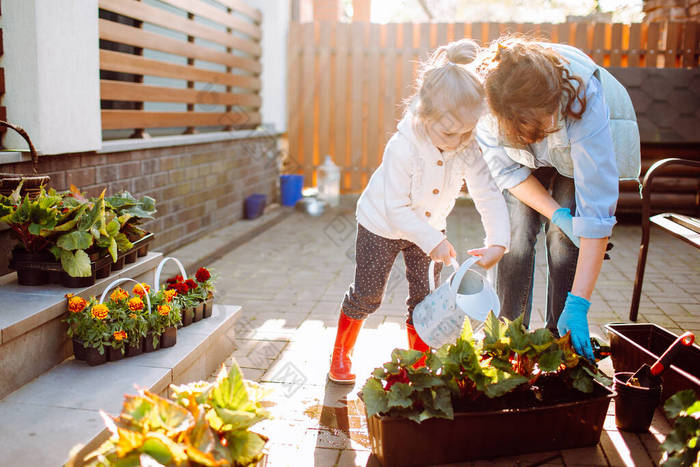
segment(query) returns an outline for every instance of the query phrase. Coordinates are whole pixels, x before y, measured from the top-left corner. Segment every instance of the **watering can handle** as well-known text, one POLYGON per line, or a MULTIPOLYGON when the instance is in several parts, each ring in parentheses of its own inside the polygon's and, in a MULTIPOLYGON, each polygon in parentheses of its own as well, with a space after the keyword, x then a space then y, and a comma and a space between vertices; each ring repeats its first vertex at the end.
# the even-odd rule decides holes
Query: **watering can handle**
MULTIPOLYGON (((452 284, 458 284, 453 286, 455 290, 462 279, 467 270, 480 259, 474 256, 472 256, 460 265, 453 257, 450 262, 450 266, 454 269, 455 280, 452 284)), ((435 261, 431 260, 428 272, 429 285, 431 293, 436 287, 434 276, 435 261)))

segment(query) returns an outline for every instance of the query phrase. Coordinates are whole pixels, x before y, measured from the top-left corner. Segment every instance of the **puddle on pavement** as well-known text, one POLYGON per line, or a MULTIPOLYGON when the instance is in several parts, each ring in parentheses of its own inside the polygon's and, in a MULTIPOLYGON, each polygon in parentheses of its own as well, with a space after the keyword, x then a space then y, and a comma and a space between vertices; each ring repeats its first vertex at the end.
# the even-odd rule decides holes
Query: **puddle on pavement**
POLYGON ((339 399, 332 405, 313 404, 306 407, 303 413, 311 419, 318 421, 320 429, 329 431, 334 436, 349 439, 368 449, 371 447, 369 438, 366 429, 363 425, 364 419, 364 410, 359 400, 355 400, 339 399))

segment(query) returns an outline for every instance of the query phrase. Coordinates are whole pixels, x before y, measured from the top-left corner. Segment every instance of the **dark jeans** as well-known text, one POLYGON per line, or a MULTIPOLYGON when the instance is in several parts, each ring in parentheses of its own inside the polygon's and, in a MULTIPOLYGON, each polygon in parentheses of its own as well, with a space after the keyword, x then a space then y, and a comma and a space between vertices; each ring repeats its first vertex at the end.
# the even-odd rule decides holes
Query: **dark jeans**
MULTIPOLYGON (((544 225, 546 241, 547 277, 546 327, 558 336, 556 323, 563 310, 565 301, 573 283, 578 255, 578 249, 560 229, 538 213, 518 200, 505 189, 504 194, 509 213, 511 228, 511 243, 509 251, 498 264, 496 275, 496 288, 501 304, 501 316, 512 320, 524 313, 524 325, 529 326, 532 305, 535 259, 535 246, 538 234, 544 225)), ((554 199, 563 207, 568 207, 574 215, 576 206, 574 183, 573 179, 562 176, 551 168, 539 168, 532 173, 544 186, 549 188, 554 199)))
MULTIPOLYGON (((431 258, 423 252, 417 245, 407 240, 400 240, 388 239, 374 234, 358 224, 356 243, 356 264, 354 281, 349 287, 342 304, 342 311, 349 317, 355 319, 364 319, 380 307, 392 267, 399 252, 403 254, 409 288, 409 295, 406 300, 408 315, 406 322, 412 325, 412 312, 416 305, 422 301, 429 292, 428 270, 431 258)), ((438 283, 442 264, 437 262, 435 269, 436 284, 438 283)))

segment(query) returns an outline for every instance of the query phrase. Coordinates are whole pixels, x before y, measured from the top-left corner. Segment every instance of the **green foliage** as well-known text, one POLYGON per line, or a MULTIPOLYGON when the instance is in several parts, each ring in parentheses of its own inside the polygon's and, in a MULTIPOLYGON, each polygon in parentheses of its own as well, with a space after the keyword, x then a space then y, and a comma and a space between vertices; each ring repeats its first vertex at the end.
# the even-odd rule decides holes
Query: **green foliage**
POLYGON ((594 390, 593 380, 597 379, 609 386, 610 381, 582 357, 575 354, 568 335, 557 340, 548 329, 540 329, 530 332, 523 326, 521 317, 513 321, 498 319, 491 313, 487 318, 484 328, 484 337, 479 343, 473 340, 471 326, 466 319, 460 338, 453 344, 448 344, 429 354, 424 368, 414 369, 412 365, 422 356, 421 352, 394 349, 391 361, 376 369, 363 388, 362 393, 369 417, 375 414, 406 417, 417 422, 434 417, 453 418, 452 400, 475 400, 480 397, 496 398, 504 396, 517 388, 526 388, 534 385, 538 378, 545 374, 557 375, 573 388, 588 394, 594 390))
POLYGON ((674 419, 674 427, 661 446, 664 450, 661 465, 667 467, 696 466, 700 464, 700 403, 693 389, 677 392, 664 403, 664 409, 669 419, 674 419))
POLYGON ((0 195, 0 222, 6 222, 22 244, 25 250, 32 253, 37 253, 49 248, 52 243, 50 238, 63 219, 61 203, 62 198, 52 189, 47 192, 42 185, 39 195, 35 198, 31 198, 27 195, 22 199, 20 198, 21 182, 17 189, 9 196, 0 195))
POLYGON ((260 404, 265 393, 255 382, 245 381, 235 361, 228 374, 223 366, 214 383, 199 382, 178 386, 172 385, 173 399, 166 399, 142 390, 138 396, 126 396, 121 414, 116 418, 101 413, 113 437, 86 458, 87 466, 106 466, 143 465, 145 456, 165 465, 244 466, 253 464, 261 459, 267 438, 249 430, 255 423, 270 417, 260 404))

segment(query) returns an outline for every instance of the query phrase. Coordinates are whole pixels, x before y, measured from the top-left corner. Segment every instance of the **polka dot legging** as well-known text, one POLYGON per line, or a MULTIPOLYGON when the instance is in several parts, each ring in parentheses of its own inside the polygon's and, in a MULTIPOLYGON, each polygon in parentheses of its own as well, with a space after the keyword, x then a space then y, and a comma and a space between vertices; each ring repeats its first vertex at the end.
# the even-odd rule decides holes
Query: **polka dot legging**
MULTIPOLYGON (((372 233, 358 223, 356 246, 356 259, 355 278, 345 295, 342 306, 343 313, 352 319, 364 319, 380 307, 392 267, 399 252, 403 253, 407 279, 409 286, 409 294, 406 300, 408 315, 406 322, 412 325, 412 312, 416 305, 422 301, 429 292, 428 272, 430 259, 417 245, 407 240, 397 240, 385 238, 372 233)), ((438 284, 442 263, 437 263, 435 269, 435 279, 438 284)))

